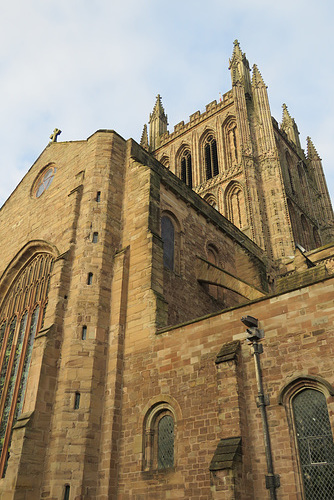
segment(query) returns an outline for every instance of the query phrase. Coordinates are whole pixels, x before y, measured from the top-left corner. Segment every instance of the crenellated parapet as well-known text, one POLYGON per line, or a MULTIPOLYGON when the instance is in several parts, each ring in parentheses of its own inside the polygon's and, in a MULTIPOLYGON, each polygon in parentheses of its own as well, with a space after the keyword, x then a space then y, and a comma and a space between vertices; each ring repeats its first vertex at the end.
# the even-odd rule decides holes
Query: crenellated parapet
POLYGON ((183 134, 187 132, 192 128, 202 123, 206 120, 210 118, 215 114, 226 108, 229 105, 233 104, 233 96, 232 91, 228 91, 222 96, 222 100, 218 102, 215 100, 206 105, 205 110, 201 112, 199 110, 189 116, 189 122, 182 121, 175 125, 173 132, 165 131, 160 137, 160 141, 159 148, 183 134))

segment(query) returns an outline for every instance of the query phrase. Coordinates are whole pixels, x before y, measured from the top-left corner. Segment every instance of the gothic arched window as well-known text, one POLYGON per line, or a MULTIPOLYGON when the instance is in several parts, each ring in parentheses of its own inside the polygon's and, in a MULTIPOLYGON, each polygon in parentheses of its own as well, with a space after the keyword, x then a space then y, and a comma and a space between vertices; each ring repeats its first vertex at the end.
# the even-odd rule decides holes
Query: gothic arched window
POLYGON ((175 238, 175 232, 174 225, 170 217, 166 216, 161 216, 161 236, 163 243, 163 263, 165 268, 172 270, 174 270, 174 260, 175 238))
POLYGON ((226 202, 227 208, 226 212, 230 221, 236 226, 240 229, 244 228, 247 224, 246 209, 245 203, 245 199, 242 187, 237 183, 233 183, 226 189, 226 202))
POLYGON ((330 499, 334 498, 334 448, 333 437, 330 423, 325 395, 318 390, 307 388, 297 393, 292 400, 292 407, 301 472, 303 481, 305 500, 330 499))
POLYGON ((144 457, 143 466, 144 470, 161 469, 168 469, 174 467, 174 456, 175 452, 174 448, 175 440, 175 419, 172 407, 167 402, 161 402, 152 407, 146 415, 144 423, 144 457))
POLYGON ((223 136, 224 148, 225 164, 225 168, 228 169, 232 168, 238 165, 240 153, 239 152, 239 140, 236 122, 234 117, 229 117, 227 121, 223 126, 223 136))
POLYGON ((189 150, 186 150, 181 157, 181 177, 182 181, 186 183, 189 187, 192 187, 192 163, 191 154, 189 150))
POLYGON ((207 180, 219 174, 217 146, 215 138, 211 135, 209 135, 206 140, 204 146, 205 167, 206 169, 206 178, 207 180))
POLYGON ((9 455, 12 429, 23 408, 24 398, 35 335, 43 325, 53 259, 51 255, 43 253, 36 256, 14 280, 8 293, 0 307, 0 450, 0 478, 4 473, 9 455))

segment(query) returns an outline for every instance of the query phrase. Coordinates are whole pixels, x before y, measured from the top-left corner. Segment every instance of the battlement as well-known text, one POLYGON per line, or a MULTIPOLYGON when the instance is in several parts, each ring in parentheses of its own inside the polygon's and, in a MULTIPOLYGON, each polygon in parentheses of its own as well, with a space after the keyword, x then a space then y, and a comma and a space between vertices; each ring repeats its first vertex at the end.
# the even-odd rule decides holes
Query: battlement
POLYGON ((160 147, 164 145, 177 137, 202 121, 206 119, 233 102, 233 96, 232 89, 222 96, 222 100, 218 104, 216 100, 215 100, 206 105, 205 110, 201 112, 199 110, 195 112, 189 116, 189 121, 185 123, 183 120, 174 126, 174 131, 170 133, 169 130, 160 136, 160 147))

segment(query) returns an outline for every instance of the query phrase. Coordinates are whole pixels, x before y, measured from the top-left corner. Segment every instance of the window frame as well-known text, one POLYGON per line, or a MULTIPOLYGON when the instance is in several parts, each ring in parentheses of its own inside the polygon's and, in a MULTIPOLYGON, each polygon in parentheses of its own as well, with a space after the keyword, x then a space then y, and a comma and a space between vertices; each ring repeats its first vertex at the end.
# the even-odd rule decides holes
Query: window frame
POLYGON ((147 472, 152 471, 162 472, 173 471, 176 466, 176 439, 177 429, 175 412, 172 406, 166 402, 159 402, 151 407, 145 415, 143 429, 143 457, 142 470, 147 472), (158 458, 159 449, 158 446, 158 432, 159 422, 166 416, 172 417, 174 425, 173 444, 173 465, 169 467, 159 467, 158 458))
POLYGON ((0 400, 0 428, 3 439, 0 457, 0 477, 3 477, 6 470, 13 428, 24 406, 26 387, 29 375, 29 369, 33 352, 34 340, 43 325, 46 307, 48 303, 48 294, 54 259, 50 252, 38 252, 32 256, 19 271, 4 294, 4 298, 0 306, 0 328, 6 322, 0 351, 0 375, 3 379, 3 389, 0 400), (10 329, 15 317, 17 319, 13 331, 12 339, 10 339, 10 329), (8 358, 4 366, 6 351, 9 351, 8 358), (24 327, 22 331, 22 321, 26 315, 24 327))
POLYGON ((334 388, 326 380, 316 376, 306 376, 302 377, 297 377, 284 386, 280 393, 278 401, 280 405, 284 405, 287 415, 288 427, 292 446, 291 448, 294 467, 296 478, 296 483, 299 488, 298 492, 303 500, 308 500, 306 496, 303 477, 303 473, 299 450, 293 405, 293 399, 301 392, 308 389, 317 391, 323 394, 325 398, 332 432, 332 437, 334 442, 334 429, 333 423, 330 418, 330 414, 328 406, 328 398, 334 396, 334 388))

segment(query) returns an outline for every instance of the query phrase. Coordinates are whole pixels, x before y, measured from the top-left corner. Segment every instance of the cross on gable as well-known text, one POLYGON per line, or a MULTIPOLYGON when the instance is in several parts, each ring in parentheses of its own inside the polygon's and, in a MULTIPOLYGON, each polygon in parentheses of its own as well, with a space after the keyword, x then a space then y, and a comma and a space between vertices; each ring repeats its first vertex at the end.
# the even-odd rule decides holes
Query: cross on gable
POLYGON ((57 136, 61 134, 61 130, 60 130, 57 128, 55 128, 53 132, 50 136, 51 141, 50 141, 51 143, 56 142, 57 142, 57 136))

